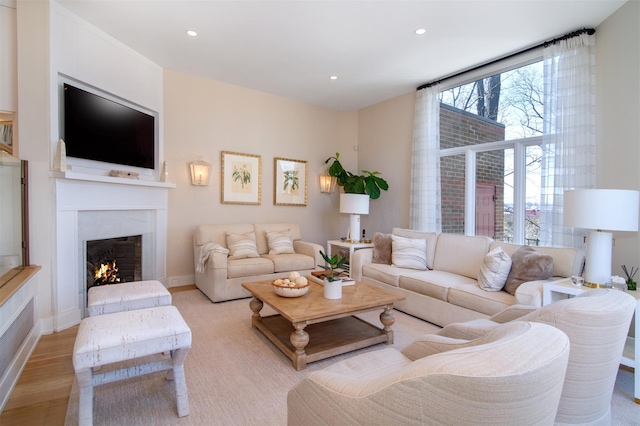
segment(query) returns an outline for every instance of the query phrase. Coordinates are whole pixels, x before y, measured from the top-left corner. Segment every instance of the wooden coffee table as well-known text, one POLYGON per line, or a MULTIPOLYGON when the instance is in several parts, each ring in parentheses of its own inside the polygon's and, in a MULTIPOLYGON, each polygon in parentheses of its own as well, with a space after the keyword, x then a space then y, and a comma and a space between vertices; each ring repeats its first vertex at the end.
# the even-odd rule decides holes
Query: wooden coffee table
POLYGON ((282 297, 275 294, 270 281, 242 283, 242 285, 254 296, 249 305, 252 311, 252 326, 258 329, 286 355, 292 360, 293 367, 297 370, 305 369, 308 363, 380 343, 393 344, 393 333, 391 327, 395 321, 392 311, 393 303, 404 300, 404 297, 357 281, 355 285, 343 287, 343 299, 331 300, 324 298, 322 285, 310 281, 310 290, 304 296, 293 298, 282 297), (380 320, 383 326, 381 329, 353 315, 371 311, 381 308, 380 320), (259 313, 266 303, 279 314, 262 317, 259 313))

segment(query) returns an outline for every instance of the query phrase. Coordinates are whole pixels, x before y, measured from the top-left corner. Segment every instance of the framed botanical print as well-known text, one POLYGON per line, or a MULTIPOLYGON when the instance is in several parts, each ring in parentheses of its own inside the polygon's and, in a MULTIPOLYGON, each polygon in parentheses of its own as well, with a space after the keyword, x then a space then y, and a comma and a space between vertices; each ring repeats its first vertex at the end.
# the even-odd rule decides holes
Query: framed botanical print
POLYGON ((226 204, 242 204, 257 205, 261 204, 261 156, 227 151, 221 151, 221 203, 226 204))
POLYGON ((13 123, 10 121, 0 121, 0 149, 7 152, 11 155, 13 152, 13 123))
POLYGON ((307 206, 307 177, 308 173, 307 166, 307 161, 296 160, 292 159, 275 157, 274 160, 274 205, 281 206, 307 206))

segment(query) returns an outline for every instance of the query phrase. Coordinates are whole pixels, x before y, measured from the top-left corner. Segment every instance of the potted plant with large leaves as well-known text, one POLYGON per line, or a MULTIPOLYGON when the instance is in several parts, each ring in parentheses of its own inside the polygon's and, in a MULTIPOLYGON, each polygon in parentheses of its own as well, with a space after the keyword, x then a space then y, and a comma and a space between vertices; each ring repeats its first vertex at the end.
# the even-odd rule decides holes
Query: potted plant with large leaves
POLYGON ((348 258, 340 257, 336 254, 330 257, 322 251, 319 252, 326 263, 326 265, 318 265, 318 266, 326 269, 328 267, 328 273, 322 274, 324 281, 324 297, 328 299, 340 299, 342 296, 342 283, 339 275, 343 272, 341 268, 346 262, 348 258))
POLYGON ((339 154, 337 151, 335 155, 325 160, 325 164, 331 163, 329 167, 329 175, 337 178, 336 183, 343 188, 345 193, 362 194, 367 194, 372 199, 380 198, 381 190, 388 190, 388 183, 380 176, 378 171, 372 171, 362 170, 363 175, 356 175, 344 169, 339 160, 339 154))

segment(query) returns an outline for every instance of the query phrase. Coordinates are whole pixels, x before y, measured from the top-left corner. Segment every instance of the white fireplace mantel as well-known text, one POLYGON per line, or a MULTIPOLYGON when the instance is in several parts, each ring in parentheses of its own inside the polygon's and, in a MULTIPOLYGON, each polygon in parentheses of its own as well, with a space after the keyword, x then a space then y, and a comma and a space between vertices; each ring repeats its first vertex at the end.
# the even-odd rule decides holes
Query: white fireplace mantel
POLYGON ((171 183, 147 181, 96 175, 88 175, 71 172, 51 172, 51 177, 55 178, 56 218, 56 266, 54 288, 55 330, 59 331, 79 323, 83 316, 85 307, 86 289, 85 240, 119 237, 136 234, 144 234, 149 242, 146 252, 152 257, 150 270, 144 279, 166 280, 166 249, 167 227, 168 190, 176 185, 171 183))

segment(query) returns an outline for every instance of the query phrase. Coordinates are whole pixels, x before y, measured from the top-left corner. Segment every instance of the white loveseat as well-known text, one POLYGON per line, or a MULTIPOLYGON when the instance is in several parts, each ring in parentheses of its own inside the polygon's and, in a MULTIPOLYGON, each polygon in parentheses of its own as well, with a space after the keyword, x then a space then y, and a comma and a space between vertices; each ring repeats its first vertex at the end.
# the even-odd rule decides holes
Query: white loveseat
POLYGON ((319 252, 324 249, 321 245, 303 241, 299 225, 294 223, 276 223, 260 224, 243 223, 241 224, 211 225, 197 225, 194 235, 195 284, 213 303, 252 296, 240 285, 244 282, 271 280, 287 277, 292 270, 307 275, 319 265, 325 264, 319 252), (258 257, 242 257, 230 256, 227 241, 228 234, 251 234, 255 233, 255 244, 258 257), (295 253, 271 254, 266 232, 288 233, 291 238, 295 253))
POLYGON ((573 248, 535 247, 536 252, 551 256, 553 260, 553 271, 550 279, 525 282, 519 286, 513 295, 505 291, 487 291, 481 288, 478 282, 478 275, 486 254, 500 246, 507 255, 511 256, 521 246, 492 240, 488 237, 470 236, 441 233, 429 233, 397 228, 393 228, 392 234, 408 238, 426 239, 426 260, 427 270, 418 270, 395 266, 395 264, 373 263, 374 249, 362 249, 355 252, 351 260, 351 274, 354 279, 391 291, 405 297, 404 301, 395 304, 395 308, 440 326, 456 322, 462 322, 491 316, 514 304, 518 304, 536 307, 542 306, 543 284, 549 280, 559 279, 581 274, 585 256, 581 250, 573 248))

